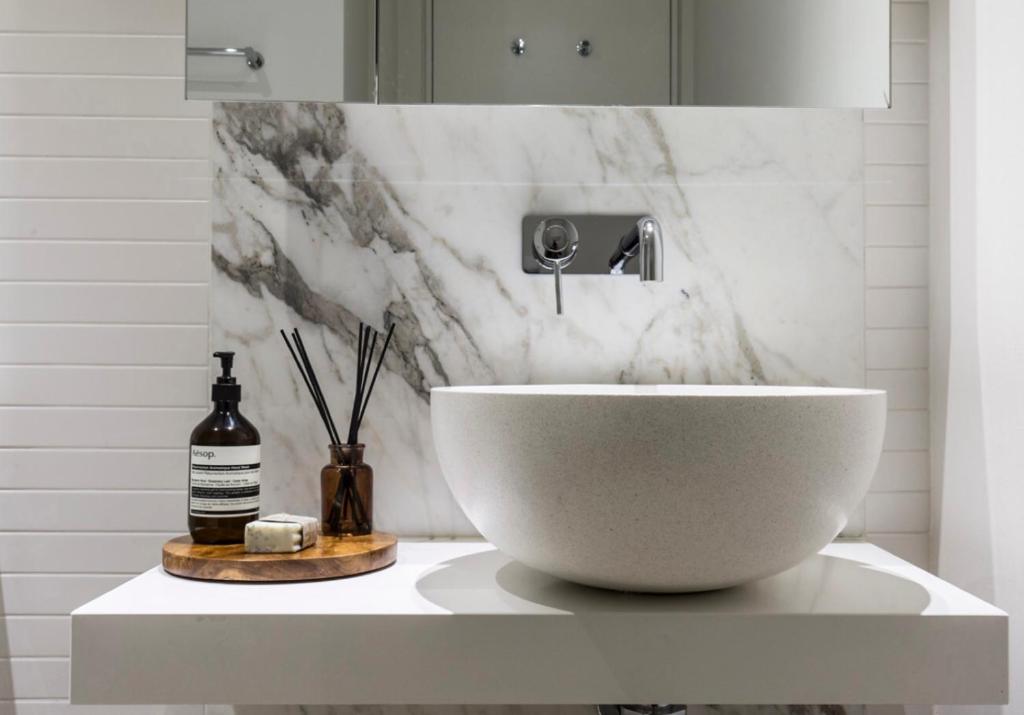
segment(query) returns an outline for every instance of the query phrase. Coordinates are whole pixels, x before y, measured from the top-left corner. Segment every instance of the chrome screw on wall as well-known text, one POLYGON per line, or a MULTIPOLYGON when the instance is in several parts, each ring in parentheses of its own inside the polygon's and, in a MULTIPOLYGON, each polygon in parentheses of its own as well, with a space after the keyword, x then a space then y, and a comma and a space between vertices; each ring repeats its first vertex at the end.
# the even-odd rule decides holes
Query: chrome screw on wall
POLYGON ((541 266, 553 272, 555 277, 556 309, 558 315, 563 315, 561 278, 563 270, 571 264, 575 258, 578 250, 579 238, 577 227, 569 220, 562 218, 548 218, 539 223, 534 234, 533 250, 534 256, 541 266))
POLYGON ((593 47, 591 41, 585 39, 576 44, 576 51, 580 56, 585 58, 590 56, 593 51, 593 47))
POLYGON ((511 51, 514 56, 520 57, 526 54, 526 43, 525 39, 521 37, 516 37, 511 44, 511 51))

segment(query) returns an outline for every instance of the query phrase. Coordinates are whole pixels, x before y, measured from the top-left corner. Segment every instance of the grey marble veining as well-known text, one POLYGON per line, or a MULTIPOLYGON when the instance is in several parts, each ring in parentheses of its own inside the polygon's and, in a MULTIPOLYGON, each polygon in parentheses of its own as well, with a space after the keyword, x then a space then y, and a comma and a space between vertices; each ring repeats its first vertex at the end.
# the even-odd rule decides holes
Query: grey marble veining
POLYGON ((246 397, 242 407, 264 434, 264 511, 318 512, 318 471, 327 458, 327 438, 277 332, 296 325, 303 331, 339 422, 347 419, 357 321, 398 324, 394 346, 361 433, 376 474, 376 525, 406 535, 455 536, 475 533, 448 493, 434 456, 429 421, 429 390, 432 386, 489 383, 586 382, 766 383, 859 386, 863 381, 863 186, 861 114, 847 111, 384 107, 221 104, 214 113, 213 345, 240 351, 237 369, 246 397), (552 278, 524 275, 520 269, 520 222, 527 213, 634 213, 656 214, 666 231, 666 283, 644 287, 635 278, 569 277, 565 283, 566 316, 555 316, 552 278))

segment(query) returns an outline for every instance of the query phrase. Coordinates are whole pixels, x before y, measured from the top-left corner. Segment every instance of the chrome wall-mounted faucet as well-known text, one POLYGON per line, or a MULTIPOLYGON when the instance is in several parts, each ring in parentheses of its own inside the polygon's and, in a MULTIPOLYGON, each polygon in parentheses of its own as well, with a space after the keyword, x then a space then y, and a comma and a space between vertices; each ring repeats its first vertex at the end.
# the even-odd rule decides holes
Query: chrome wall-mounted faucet
POLYGON ((563 314, 562 275, 639 275, 641 282, 660 282, 664 280, 663 236, 661 226, 657 219, 649 215, 573 215, 569 216, 526 216, 522 228, 522 265, 525 273, 555 275, 556 313, 563 314))
POLYGON ((663 270, 663 238, 660 223, 652 217, 647 216, 640 219, 632 230, 622 237, 618 246, 609 261, 610 272, 614 275, 622 275, 627 264, 639 256, 638 268, 641 282, 660 282, 664 281, 663 270))

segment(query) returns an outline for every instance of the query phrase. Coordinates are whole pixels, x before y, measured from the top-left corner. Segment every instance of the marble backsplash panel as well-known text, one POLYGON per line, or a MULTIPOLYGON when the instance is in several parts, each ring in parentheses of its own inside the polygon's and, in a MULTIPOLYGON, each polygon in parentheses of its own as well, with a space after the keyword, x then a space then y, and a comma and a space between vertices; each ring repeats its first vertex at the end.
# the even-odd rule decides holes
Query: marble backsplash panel
POLYGON ((277 330, 301 328, 339 422, 351 397, 357 321, 397 324, 395 348, 380 379, 361 434, 375 472, 377 526, 415 537, 475 534, 446 489, 433 452, 429 416, 429 389, 440 385, 561 382, 767 383, 859 386, 863 381, 863 166, 861 113, 853 111, 383 107, 222 103, 214 109, 213 346, 237 351, 246 412, 263 432, 264 509, 318 513, 318 471, 327 458, 325 433, 277 330), (660 218, 666 233, 666 282, 645 287, 634 277, 568 277, 565 282, 566 316, 555 316, 552 277, 526 276, 520 270, 521 217, 537 213, 650 213, 660 218))

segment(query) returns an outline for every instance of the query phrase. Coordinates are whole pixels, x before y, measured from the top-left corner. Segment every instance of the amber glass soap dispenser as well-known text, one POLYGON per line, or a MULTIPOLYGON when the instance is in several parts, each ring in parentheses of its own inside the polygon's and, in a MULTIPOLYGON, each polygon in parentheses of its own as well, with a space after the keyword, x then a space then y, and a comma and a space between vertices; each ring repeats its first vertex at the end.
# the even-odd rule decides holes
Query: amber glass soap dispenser
POLYGON ((241 399, 241 387, 231 374, 234 352, 218 352, 213 355, 220 360, 222 373, 212 388, 213 411, 192 431, 190 443, 190 462, 188 520, 190 533, 194 542, 202 544, 243 544, 245 525, 258 518, 260 502, 260 436, 258 431, 239 411, 238 406, 241 399))

